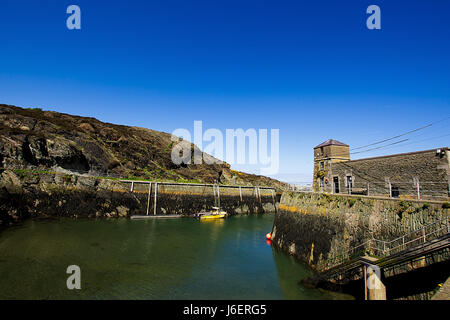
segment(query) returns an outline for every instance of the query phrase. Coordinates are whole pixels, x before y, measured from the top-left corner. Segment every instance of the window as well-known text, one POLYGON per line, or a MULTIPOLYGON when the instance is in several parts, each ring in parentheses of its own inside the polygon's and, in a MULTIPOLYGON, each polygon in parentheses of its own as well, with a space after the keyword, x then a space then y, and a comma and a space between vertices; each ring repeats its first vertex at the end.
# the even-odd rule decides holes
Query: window
POLYGON ((399 188, 394 186, 392 186, 391 189, 391 197, 395 198, 399 198, 399 188))
POLYGON ((324 161, 320 162, 320 170, 324 170, 324 162, 322 162, 324 161))
POLYGON ((352 177, 353 176, 347 176, 347 185, 349 193, 353 192, 352 191, 353 184, 352 177))
POLYGON ((334 193, 339 193, 340 189, 339 191, 339 179, 338 177, 334 177, 333 179, 334 187, 334 193))
POLYGON ((324 187, 324 177, 320 177, 319 187, 320 185, 320 187, 324 187))

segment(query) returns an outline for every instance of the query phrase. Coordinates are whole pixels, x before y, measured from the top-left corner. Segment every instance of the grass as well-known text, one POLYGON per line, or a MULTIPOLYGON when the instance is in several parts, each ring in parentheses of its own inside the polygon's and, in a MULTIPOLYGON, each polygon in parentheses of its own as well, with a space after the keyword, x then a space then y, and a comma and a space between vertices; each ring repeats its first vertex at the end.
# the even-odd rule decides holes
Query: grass
POLYGON ((354 199, 350 198, 349 200, 348 198, 348 203, 349 207, 351 207, 356 203, 356 199, 354 199))
POLYGON ((175 141, 171 141, 168 145, 164 150, 164 152, 171 152, 174 142, 175 141))
MULTIPOLYGON (((169 179, 165 178, 161 175, 158 177, 151 177, 151 173, 154 171, 145 171, 146 176, 138 176, 130 175, 126 177, 119 177, 97 176, 92 176, 92 178, 98 179, 102 179, 115 181, 124 180, 144 181, 155 182, 165 182, 188 183, 204 183, 204 181, 197 179, 188 179, 180 177, 179 176, 175 179, 169 179)), ((54 171, 43 170, 33 169, 14 169, 13 172, 21 179, 23 179, 30 175, 40 175, 47 174, 54 175, 57 173, 54 171)), ((64 181, 68 182, 71 181, 72 175, 70 174, 65 174, 63 177, 64 181)), ((172 170, 166 170, 170 172, 172 170)))
MULTIPOLYGON (((160 178, 156 178, 150 179, 145 177, 127 176, 129 177, 123 179, 129 180, 138 181, 159 182, 167 182, 186 183, 204 183, 203 181, 196 179, 188 179, 180 178, 176 180, 160 178)), ((112 178, 104 177, 105 179, 116 180, 122 180, 122 178, 112 178)))
POLYGON ((21 178, 23 178, 27 176, 29 174, 37 175, 42 174, 56 174, 56 172, 44 170, 30 169, 14 169, 13 172, 21 178))
POLYGON ((424 210, 429 209, 430 205, 431 204, 424 202, 426 203, 423 203, 422 209, 424 210))

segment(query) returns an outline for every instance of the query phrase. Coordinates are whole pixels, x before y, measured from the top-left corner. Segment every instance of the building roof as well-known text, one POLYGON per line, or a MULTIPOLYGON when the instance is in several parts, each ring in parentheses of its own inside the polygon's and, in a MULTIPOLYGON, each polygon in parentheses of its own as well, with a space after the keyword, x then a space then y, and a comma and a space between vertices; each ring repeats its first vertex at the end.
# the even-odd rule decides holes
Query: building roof
POLYGON ((417 151, 404 153, 392 154, 388 155, 371 157, 352 160, 347 161, 346 163, 350 162, 354 162, 368 160, 384 158, 395 157, 411 155, 415 154, 433 152, 437 152, 437 150, 441 150, 441 152, 444 150, 450 150, 450 148, 446 147, 443 147, 439 148, 432 149, 417 151))
POLYGON ((346 147, 350 146, 339 141, 332 139, 330 139, 316 146, 314 149, 317 148, 326 146, 331 145, 344 146, 348 146, 346 147))

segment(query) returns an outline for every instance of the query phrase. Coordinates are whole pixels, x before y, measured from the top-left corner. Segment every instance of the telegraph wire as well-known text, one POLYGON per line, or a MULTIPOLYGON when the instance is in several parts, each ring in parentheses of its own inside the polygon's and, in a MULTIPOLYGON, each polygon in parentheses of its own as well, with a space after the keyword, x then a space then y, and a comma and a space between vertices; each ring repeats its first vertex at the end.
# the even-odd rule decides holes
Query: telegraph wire
POLYGON ((424 126, 409 131, 396 136, 379 141, 366 145, 354 148, 352 148, 352 150, 356 150, 379 144, 382 143, 393 140, 406 135, 419 131, 432 126, 436 124, 444 121, 448 119, 450 119, 450 115, 449 117, 447 117, 438 121, 430 123, 424 126))
MULTIPOLYGON (((389 144, 366 150, 364 150, 356 152, 350 152, 350 154, 357 154, 367 152, 374 150, 386 148, 389 149, 397 147, 401 147, 415 144, 431 140, 445 137, 450 136, 450 132, 449 134, 446 134, 438 136, 431 137, 424 139, 416 141, 413 140, 409 143, 402 144, 398 146, 395 145, 398 144, 411 140, 409 138, 407 139, 402 140, 389 144)), ((347 155, 347 153, 336 153, 335 156, 343 156, 347 155)))
POLYGON ((416 141, 412 141, 412 142, 401 145, 402 146, 406 146, 419 143, 426 141, 427 141, 440 138, 450 136, 450 134, 444 134, 446 135, 442 135, 428 138, 416 141))
POLYGON ((401 143, 410 140, 408 139, 404 139, 402 140, 385 145, 369 149, 361 151, 355 152, 350 152, 350 154, 357 154, 366 152, 379 149, 384 148, 388 146, 389 146, 401 143))

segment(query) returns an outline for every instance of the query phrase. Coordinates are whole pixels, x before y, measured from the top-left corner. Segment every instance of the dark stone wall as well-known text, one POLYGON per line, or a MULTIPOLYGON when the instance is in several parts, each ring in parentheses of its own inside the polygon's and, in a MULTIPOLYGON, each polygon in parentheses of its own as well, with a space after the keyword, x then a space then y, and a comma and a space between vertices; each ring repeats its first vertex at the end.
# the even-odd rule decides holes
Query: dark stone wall
POLYGON ((320 268, 328 265, 331 257, 343 254, 352 248, 374 238, 380 240, 389 241, 430 223, 450 215, 448 204, 436 202, 410 201, 395 199, 381 199, 365 197, 337 195, 331 195, 316 193, 302 193, 286 192, 282 195, 278 213, 275 217, 272 238, 273 245, 307 263, 314 268, 320 268))
MULTIPOLYGON (((352 248, 374 238, 379 240, 390 241, 428 224, 449 216, 449 204, 441 202, 408 201, 397 199, 387 199, 342 195, 332 195, 317 193, 302 193, 286 192, 282 195, 278 213, 275 216, 272 234, 272 245, 306 263, 318 271, 334 264, 330 261, 333 257, 345 254, 352 248)), ((445 248, 430 255, 382 270, 382 278, 386 288, 388 299, 429 299, 441 283, 450 275, 448 269, 450 254, 450 248, 445 248)), ((312 284, 329 290, 352 294, 356 299, 364 299, 362 274, 360 270, 353 274, 349 274, 337 281, 324 281, 314 284, 314 280, 303 282, 308 285, 312 284)), ((446 230, 445 222, 439 225, 446 230)))
MULTIPOLYGON (((148 185, 143 185, 130 192, 130 185, 111 180, 64 174, 53 174, 26 172, 21 176, 9 170, 2 170, 0 174, 0 226, 6 226, 30 217, 85 217, 89 218, 98 217, 112 218, 146 214, 148 201, 148 185)), ((204 210, 208 210, 215 206, 214 196, 212 190, 202 190, 183 186, 159 187, 156 204, 156 214, 178 214, 189 215, 204 210)), ((272 198, 272 194, 269 190, 261 192, 261 200, 250 191, 244 191, 241 202, 239 192, 235 190, 228 191, 221 187, 221 208, 231 214, 249 214, 275 211, 275 206, 281 195, 279 194, 272 198)), ((152 188, 150 200, 149 214, 154 214, 155 194, 152 188)))

